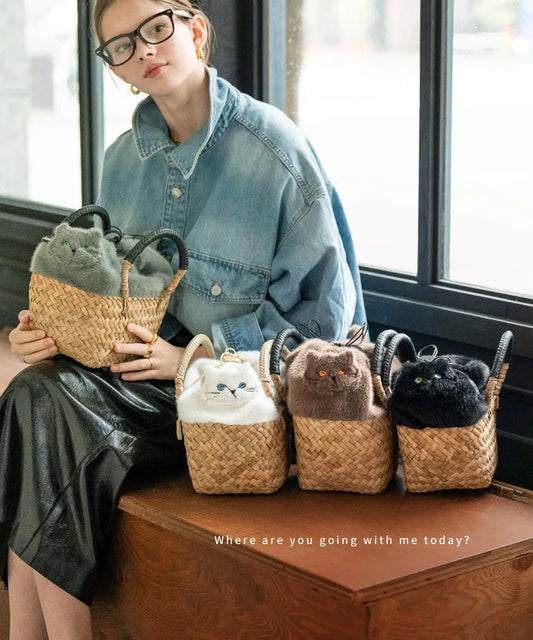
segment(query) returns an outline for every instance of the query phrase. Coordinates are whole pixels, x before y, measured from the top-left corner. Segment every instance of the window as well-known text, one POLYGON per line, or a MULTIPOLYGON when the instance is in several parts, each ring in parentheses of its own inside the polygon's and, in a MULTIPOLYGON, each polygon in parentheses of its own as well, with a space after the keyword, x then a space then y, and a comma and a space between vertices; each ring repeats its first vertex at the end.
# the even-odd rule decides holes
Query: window
POLYGON ((380 321, 408 330, 423 332, 429 322, 436 336, 489 348, 512 323, 517 344, 523 356, 533 357, 533 257, 528 245, 533 231, 528 178, 533 173, 533 128, 530 123, 533 94, 533 5, 531 1, 501 0, 406 0, 400 3, 393 0, 333 0, 326 5, 318 0, 286 1, 286 64, 287 110, 309 136, 341 197, 351 224, 371 319, 379 324, 386 300, 387 316, 380 321), (481 316, 486 329, 480 331, 481 316))
POLYGON ((5 2, 0 20, 3 25, 1 43, 3 64, 0 73, 2 96, 0 104, 0 192, 2 196, 70 207, 81 205, 77 45, 76 31, 77 17, 76 3, 71 0, 48 0, 45 11, 40 0, 28 0, 24 2, 5 2))
POLYGON ((146 98, 146 94, 133 95, 128 86, 120 79, 114 76, 109 69, 103 69, 103 76, 104 102, 104 113, 105 149, 121 134, 131 128, 131 117, 136 106, 142 99, 146 98))
POLYGON ((533 128, 531 121, 533 104, 533 3, 527 2, 484 0, 473 2, 455 1, 453 33, 451 136, 451 173, 449 245, 446 278, 487 288, 513 292, 533 297, 533 253, 531 249, 533 226, 530 181, 533 174, 533 128))
POLYGON ((533 253, 529 247, 533 231, 528 177, 533 175, 533 131, 531 115, 533 107, 533 3, 510 0, 459 0, 447 2, 410 0, 400 3, 390 0, 333 0, 326 6, 319 0, 287 1, 287 110, 313 142, 342 198, 350 222, 360 263, 369 267, 418 276, 425 284, 445 283, 492 292, 533 297, 533 253), (436 191, 433 201, 425 203, 432 180, 436 191), (420 23, 421 7, 427 20, 420 23), (420 77, 426 80, 421 93, 420 77), (419 34, 426 36, 422 48, 419 34), (432 228, 426 227, 429 214, 432 228))
POLYGON ((364 264, 413 274, 417 271, 419 64, 420 1, 388 2, 372 0, 331 0, 326 4, 320 0, 304 0, 299 2, 288 2, 288 111, 307 135, 323 161, 330 178, 340 193, 353 234, 359 261, 364 264))

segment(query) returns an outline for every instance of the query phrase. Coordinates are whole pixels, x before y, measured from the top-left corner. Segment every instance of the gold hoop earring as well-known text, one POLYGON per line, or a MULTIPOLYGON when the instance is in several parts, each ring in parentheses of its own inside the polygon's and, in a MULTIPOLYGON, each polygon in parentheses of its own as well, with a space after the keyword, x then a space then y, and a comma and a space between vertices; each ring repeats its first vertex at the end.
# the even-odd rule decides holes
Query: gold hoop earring
POLYGON ((130 85, 130 92, 134 95, 138 95, 142 92, 133 86, 135 85, 130 85))
POLYGON ((201 60, 204 58, 204 54, 202 49, 201 48, 197 48, 199 49, 196 49, 196 55, 197 59, 201 60))

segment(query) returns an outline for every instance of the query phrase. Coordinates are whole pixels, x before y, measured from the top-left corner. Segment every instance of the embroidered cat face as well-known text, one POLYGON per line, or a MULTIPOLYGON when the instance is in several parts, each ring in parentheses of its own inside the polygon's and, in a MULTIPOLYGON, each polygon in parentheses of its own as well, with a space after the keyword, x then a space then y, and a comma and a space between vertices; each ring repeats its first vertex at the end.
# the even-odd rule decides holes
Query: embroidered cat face
POLYGON ((258 376, 249 362, 226 362, 220 365, 206 366, 202 388, 205 402, 211 406, 229 407, 227 408, 242 406, 255 399, 260 393, 264 393, 258 376))
MULTIPOLYGON (((477 422, 489 409, 478 384, 465 371, 465 365, 454 366, 453 357, 442 356, 432 360, 420 359, 415 362, 406 362, 392 377, 392 391, 389 400, 389 408, 394 423, 414 428, 439 428, 468 426, 477 422)), ((485 364, 474 360, 488 370, 485 364)), ((476 370, 482 368, 476 365, 476 370)))
POLYGON ((373 405, 374 398, 369 357, 358 348, 331 344, 319 339, 313 339, 305 342, 287 357, 288 408, 293 415, 322 419, 359 421, 373 418, 383 411, 373 405))

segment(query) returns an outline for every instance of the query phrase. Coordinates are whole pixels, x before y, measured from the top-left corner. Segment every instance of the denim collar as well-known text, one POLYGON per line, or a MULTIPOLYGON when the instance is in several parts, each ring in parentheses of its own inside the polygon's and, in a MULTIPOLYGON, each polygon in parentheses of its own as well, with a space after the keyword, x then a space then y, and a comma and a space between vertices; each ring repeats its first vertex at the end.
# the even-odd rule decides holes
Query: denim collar
POLYGON ((231 85, 217 75, 216 69, 212 67, 206 67, 209 77, 210 109, 210 115, 202 127, 183 143, 175 145, 169 137, 167 124, 157 106, 151 97, 144 99, 136 108, 133 114, 132 123, 133 134, 137 150, 142 161, 146 160, 159 151, 164 150, 168 152, 168 159, 169 163, 179 169, 185 179, 190 177, 202 152, 211 147, 227 128, 237 111, 239 100, 239 94, 231 85))

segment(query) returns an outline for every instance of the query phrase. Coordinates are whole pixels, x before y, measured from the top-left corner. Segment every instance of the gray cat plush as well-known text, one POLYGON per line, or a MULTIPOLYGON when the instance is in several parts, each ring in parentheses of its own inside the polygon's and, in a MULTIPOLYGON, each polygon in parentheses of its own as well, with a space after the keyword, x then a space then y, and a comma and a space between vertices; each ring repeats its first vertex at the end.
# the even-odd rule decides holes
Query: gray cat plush
MULTIPOLYGON (((83 290, 101 295, 116 296, 121 295, 121 275, 124 259, 117 254, 117 245, 104 237, 101 230, 95 227, 88 229, 73 227, 63 222, 56 227, 51 238, 43 240, 35 249, 29 270, 83 290)), ((129 295, 135 297, 157 297, 173 277, 173 271, 167 260, 151 247, 147 247, 131 267, 129 274, 129 295)), ((126 252, 137 243, 138 239, 123 240, 122 250, 126 252)))
POLYGON ((62 223, 56 227, 51 238, 43 240, 34 251, 30 267, 30 271, 58 280, 64 283, 87 291, 104 295, 120 295, 120 284, 121 262, 117 257, 115 245, 104 238, 100 229, 96 228, 85 229, 71 226, 66 223, 62 223))

